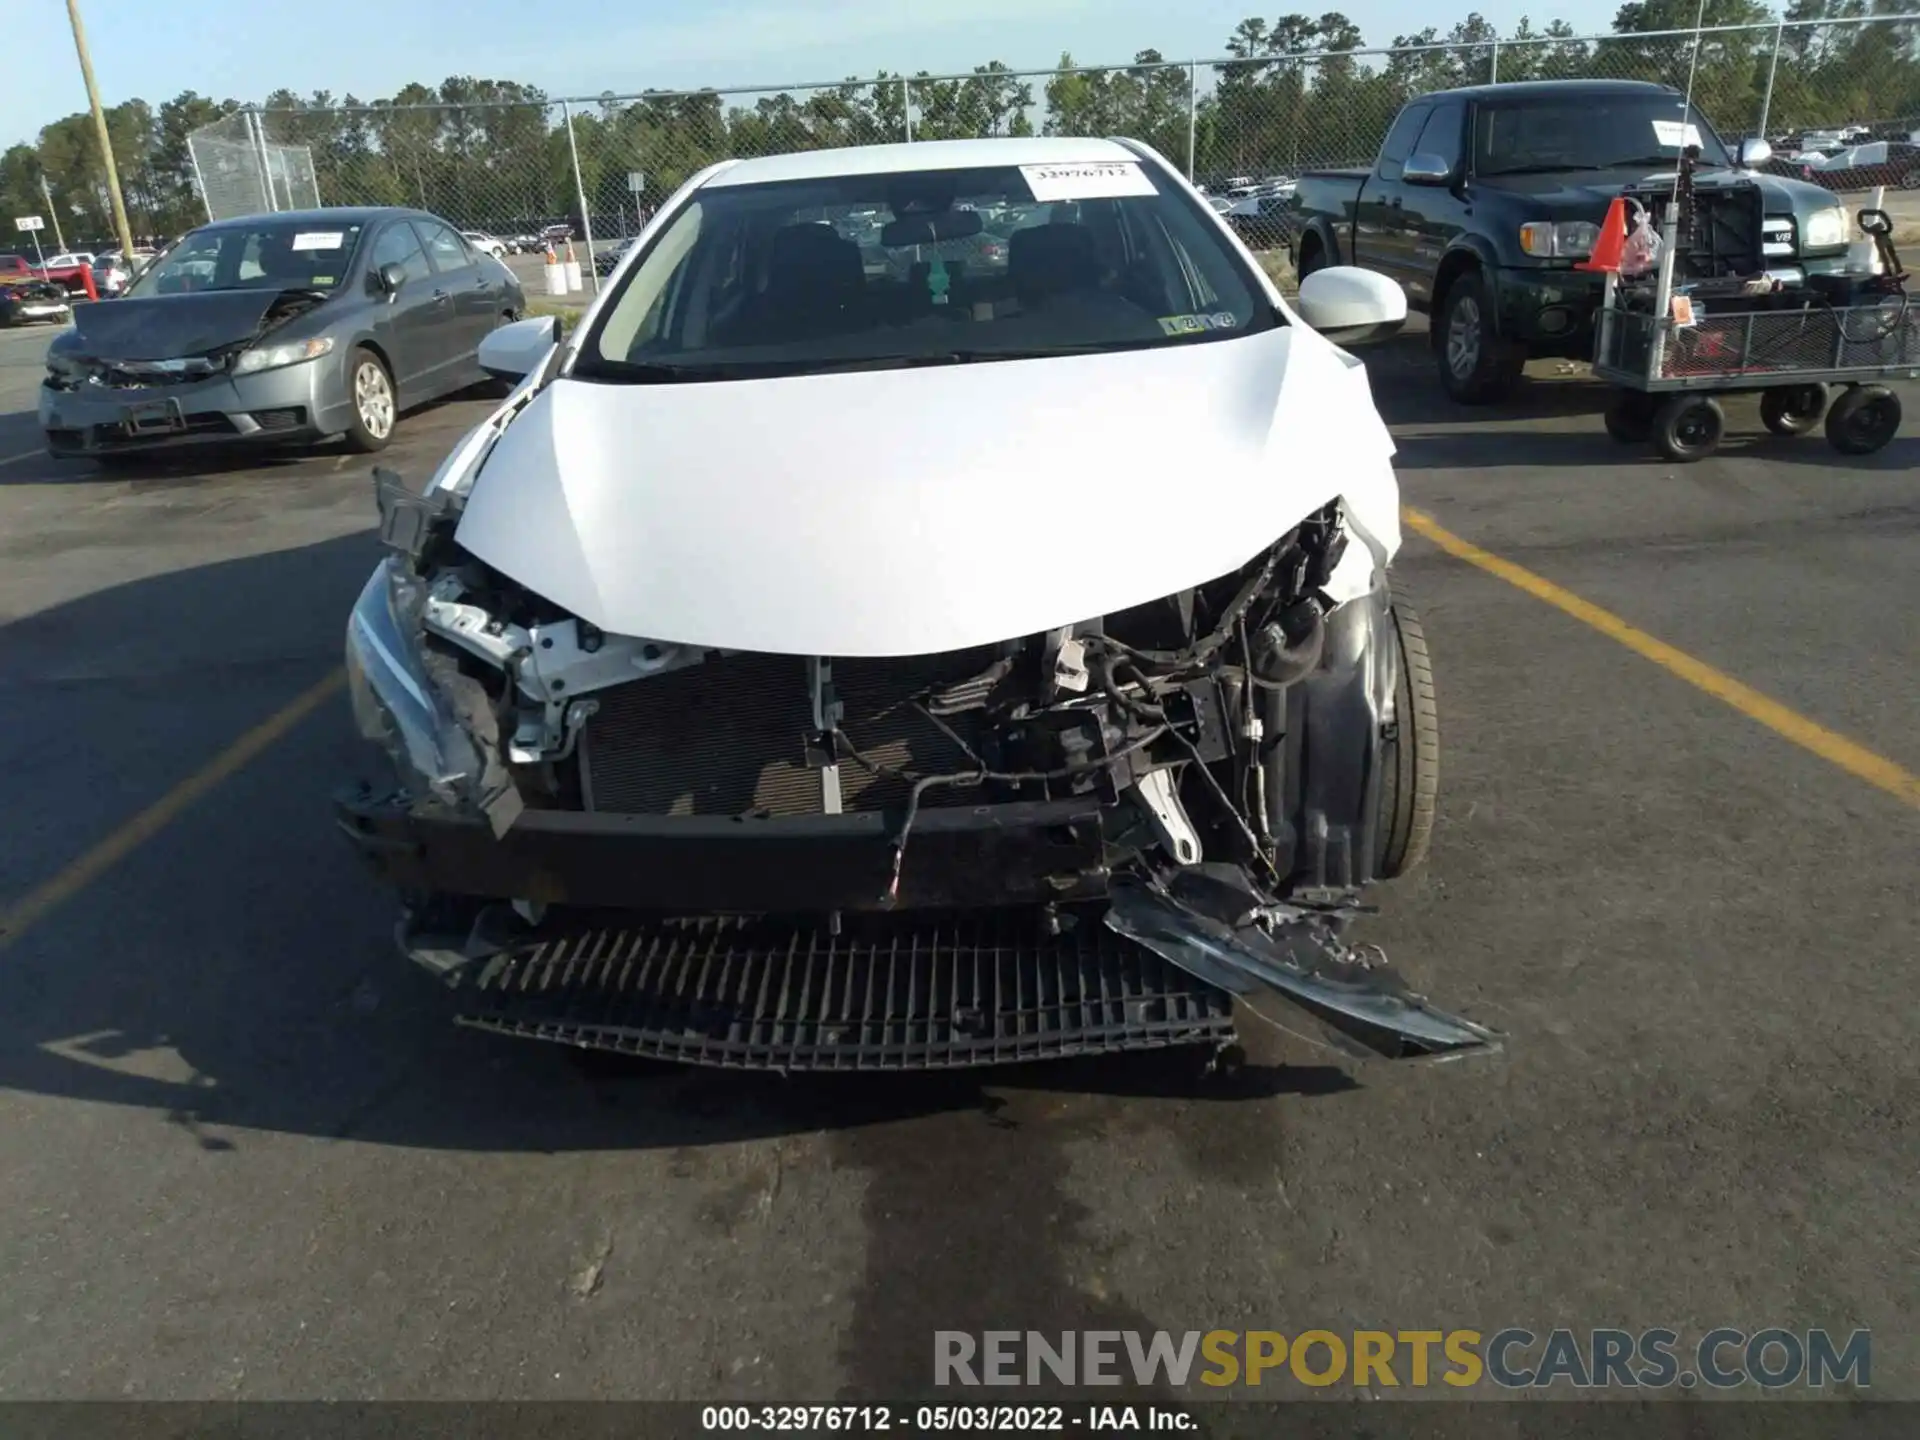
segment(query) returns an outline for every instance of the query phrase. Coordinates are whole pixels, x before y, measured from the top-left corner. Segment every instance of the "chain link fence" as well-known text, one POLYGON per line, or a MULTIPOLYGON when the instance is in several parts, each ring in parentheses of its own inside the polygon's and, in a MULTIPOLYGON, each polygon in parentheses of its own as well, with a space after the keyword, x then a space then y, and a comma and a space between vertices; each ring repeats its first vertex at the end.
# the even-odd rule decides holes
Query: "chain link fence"
POLYGON ((209 219, 221 219, 269 211, 314 208, 320 204, 318 181, 311 151, 305 145, 283 143, 268 137, 263 112, 239 111, 188 135, 189 154, 209 219))
POLYGON ((1819 180, 1826 174, 1796 156, 1796 141, 1879 143, 1879 179, 1864 164, 1833 169, 1835 189, 1920 181, 1920 159, 1903 116, 1920 114, 1920 14, 1590 37, 1558 32, 1375 49, 1266 53, 1175 63, 1147 50, 1132 65, 1016 72, 994 64, 964 75, 900 77, 759 89, 712 89, 539 102, 519 101, 245 110, 191 137, 210 216, 323 205, 412 204, 509 241, 565 226, 594 255, 629 237, 682 182, 716 160, 871 143, 1005 135, 1126 135, 1147 141, 1206 188, 1286 177, 1312 167, 1369 164, 1399 107, 1418 93, 1476 83, 1583 78, 1641 79, 1691 89, 1697 106, 1729 140, 1765 133, 1781 144, 1775 168, 1819 180), (1834 137, 1801 133, 1834 126, 1834 137))

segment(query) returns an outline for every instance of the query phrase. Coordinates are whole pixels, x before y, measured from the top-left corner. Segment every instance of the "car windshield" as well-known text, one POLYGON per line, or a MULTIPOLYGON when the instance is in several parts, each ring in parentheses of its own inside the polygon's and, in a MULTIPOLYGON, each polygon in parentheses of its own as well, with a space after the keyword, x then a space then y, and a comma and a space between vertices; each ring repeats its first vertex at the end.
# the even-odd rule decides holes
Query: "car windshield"
POLYGON ((703 188, 678 212, 605 305, 572 373, 585 378, 649 383, 1006 359, 1224 340, 1281 323, 1248 265, 1197 203, 1133 161, 872 174, 703 188))
POLYGON ((296 289, 333 290, 345 281, 363 227, 357 223, 330 223, 324 220, 282 221, 264 219, 243 224, 209 227, 189 234, 144 272, 127 293, 131 298, 214 290, 255 289, 296 289))
POLYGON ((1586 95, 1576 99, 1485 104, 1477 108, 1474 129, 1474 173, 1481 176, 1675 165, 1683 144, 1699 143, 1704 164, 1725 166, 1732 163, 1720 139, 1696 109, 1683 119, 1681 98, 1664 93, 1586 95))

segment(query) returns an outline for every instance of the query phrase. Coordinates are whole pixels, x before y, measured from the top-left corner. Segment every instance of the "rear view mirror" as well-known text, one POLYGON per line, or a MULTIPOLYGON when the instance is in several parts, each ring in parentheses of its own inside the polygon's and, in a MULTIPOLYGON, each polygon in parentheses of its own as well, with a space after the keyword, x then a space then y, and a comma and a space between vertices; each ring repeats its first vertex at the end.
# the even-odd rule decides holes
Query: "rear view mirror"
POLYGON ((494 329, 482 339, 478 347, 477 357, 480 367, 493 378, 511 383, 517 383, 536 370, 559 341, 560 334, 558 318, 548 316, 519 320, 494 329))
POLYGON ((1407 305, 1405 293, 1397 283, 1375 272, 1348 266, 1334 266, 1312 272, 1300 284, 1297 311, 1309 326, 1337 344, 1348 345, 1386 338, 1398 332, 1405 323, 1407 305))
POLYGON ((1447 184, 1452 178, 1453 172, 1452 166, 1440 155, 1423 152, 1411 155, 1404 163, 1401 178, 1406 183, 1418 185, 1439 186, 1447 184))
POLYGON ((404 267, 397 263, 388 263, 380 267, 376 273, 376 279, 381 289, 389 295, 396 294, 406 279, 404 267))
POLYGON ((1766 165, 1772 158, 1773 152, 1770 143, 1764 139, 1750 136, 1739 144, 1737 159, 1739 166, 1746 169, 1754 169, 1766 165))
POLYGON ((974 210, 946 210, 928 214, 903 216, 887 224, 881 233, 881 244, 888 248, 899 248, 966 238, 980 233, 982 226, 981 216, 974 210))

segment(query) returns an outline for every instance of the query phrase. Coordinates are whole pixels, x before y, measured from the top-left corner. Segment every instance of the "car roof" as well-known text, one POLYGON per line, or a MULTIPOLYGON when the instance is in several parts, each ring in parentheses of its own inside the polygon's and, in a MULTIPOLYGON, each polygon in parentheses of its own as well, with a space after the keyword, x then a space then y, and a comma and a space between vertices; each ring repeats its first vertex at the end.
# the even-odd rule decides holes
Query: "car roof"
POLYGON ((1139 154, 1113 139, 1054 137, 1021 137, 914 142, 808 151, 745 159, 727 163, 704 183, 713 188, 846 176, 1014 165, 1139 160, 1139 154))
POLYGON ((1680 92, 1673 87, 1646 81, 1605 79, 1561 79, 1517 82, 1462 87, 1423 95, 1419 100, 1432 100, 1442 96, 1472 99, 1548 99, 1574 94, 1595 96, 1629 94, 1669 94, 1678 96, 1680 92))
POLYGON ((302 224, 364 225, 385 217, 403 217, 441 220, 438 216, 411 207, 325 207, 307 210, 271 212, 216 220, 198 229, 225 229, 246 227, 264 220, 302 224))

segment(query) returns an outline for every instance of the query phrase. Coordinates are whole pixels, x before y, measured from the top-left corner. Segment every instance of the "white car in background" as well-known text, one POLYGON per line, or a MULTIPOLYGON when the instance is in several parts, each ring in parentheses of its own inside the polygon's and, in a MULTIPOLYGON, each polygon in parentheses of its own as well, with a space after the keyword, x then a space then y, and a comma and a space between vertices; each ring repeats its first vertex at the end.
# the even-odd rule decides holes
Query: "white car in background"
POLYGON ((92 268, 98 259, 93 252, 62 252, 48 257, 44 263, 46 269, 83 267, 92 268))
POLYGON ((1234 1001, 1378 1054, 1437 1054, 1486 1048, 1490 1032, 1430 1007, 1342 938, 1366 887, 1419 864, 1434 820, 1438 736, 1425 640, 1389 569, 1401 540, 1393 445, 1350 344, 1399 329, 1407 302, 1394 281, 1345 266, 1315 272, 1290 303, 1178 170, 1145 144, 1111 139, 1003 138, 825 150, 720 162, 688 180, 564 342, 551 319, 516 321, 481 342, 481 365, 516 389, 420 486, 376 472, 385 557, 348 620, 347 667, 360 732, 386 754, 379 779, 336 796, 341 831, 403 901, 402 950, 458 991, 461 1021, 487 1029, 696 1063, 767 1068, 924 1068, 1231 1040, 1234 1001), (970 257, 984 210, 1044 205, 1045 220, 1013 231, 998 265, 970 257), (890 264, 873 271, 837 224, 865 213, 890 264))
POLYGON ((468 231, 461 232, 462 236, 474 249, 495 259, 503 259, 508 252, 507 244, 498 238, 484 232, 468 231))

